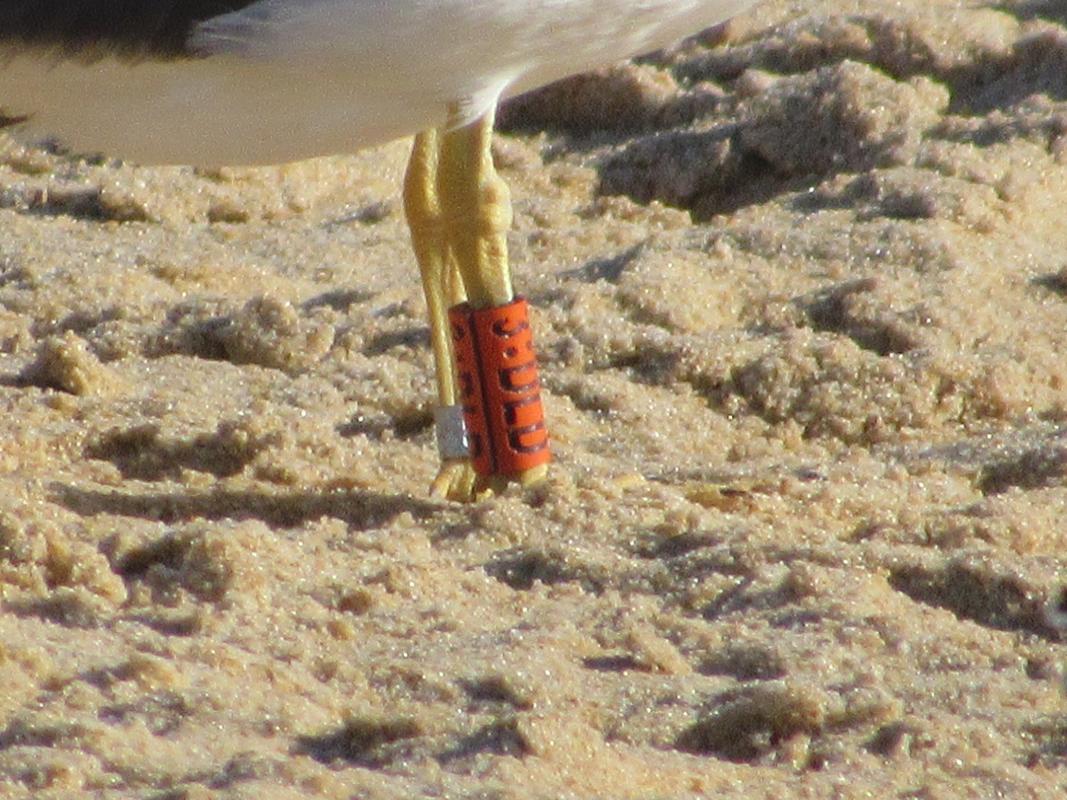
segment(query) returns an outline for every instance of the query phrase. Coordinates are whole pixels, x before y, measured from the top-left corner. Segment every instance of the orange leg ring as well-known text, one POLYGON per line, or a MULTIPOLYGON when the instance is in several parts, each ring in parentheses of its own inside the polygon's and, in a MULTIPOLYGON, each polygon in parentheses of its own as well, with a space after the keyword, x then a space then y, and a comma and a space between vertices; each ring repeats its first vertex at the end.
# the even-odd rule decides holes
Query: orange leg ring
POLYGON ((526 300, 518 296, 510 303, 493 308, 473 309, 468 302, 454 306, 449 312, 457 368, 459 399, 462 404, 473 466, 479 475, 501 474, 511 476, 548 462, 550 455, 541 399, 537 360, 533 347, 526 300))

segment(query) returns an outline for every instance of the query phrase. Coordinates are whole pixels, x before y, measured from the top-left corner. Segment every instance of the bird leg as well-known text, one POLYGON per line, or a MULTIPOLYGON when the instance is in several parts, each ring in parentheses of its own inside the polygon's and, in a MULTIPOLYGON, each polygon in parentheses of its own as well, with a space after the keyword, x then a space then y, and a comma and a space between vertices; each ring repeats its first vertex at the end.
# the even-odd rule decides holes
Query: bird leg
POLYGON ((470 501, 474 496, 476 476, 468 454, 456 451, 457 438, 462 445, 463 436, 454 431, 441 435, 440 426, 459 423, 454 362, 447 312, 448 307, 465 299, 462 282, 457 271, 445 231, 438 189, 438 133, 433 130, 416 135, 403 186, 404 208, 421 277, 429 314, 431 341, 435 363, 438 403, 435 415, 439 428, 439 445, 442 461, 439 472, 431 486, 431 496, 470 501))
MULTIPOLYGON (((462 281, 471 309, 480 310, 505 306, 515 299, 508 260, 507 234, 512 223, 512 208, 508 186, 495 170, 491 149, 495 108, 470 124, 449 126, 439 134, 437 181, 437 194, 449 250, 462 281)), ((526 486, 542 479, 548 470, 545 462, 509 474, 497 473, 479 476, 474 491, 500 492, 512 478, 526 486)), ((530 349, 533 382, 530 399, 541 409, 536 379, 536 362, 530 349)), ((459 108, 453 108, 451 116, 457 121, 459 108)))
POLYGON ((437 191, 447 238, 469 300, 474 309, 504 305, 514 298, 508 260, 507 234, 512 220, 510 193, 507 185, 494 169, 491 151, 494 116, 491 112, 464 127, 446 129, 439 136, 437 191))
MULTIPOLYGON (((448 123, 439 130, 422 133, 416 137, 404 184, 404 205, 428 307, 435 362, 440 411, 446 409, 438 429, 458 404, 456 361, 447 313, 448 308, 467 299, 474 310, 501 307, 514 299, 508 262, 507 234, 512 218, 509 188, 495 171, 490 150, 494 118, 492 111, 470 124, 458 125, 459 109, 453 108, 448 123)), ((526 485, 544 477, 547 468, 543 464, 512 474, 476 475, 469 455, 460 455, 444 436, 439 442, 443 464, 432 486, 432 495, 467 501, 486 491, 500 492, 511 478, 526 485)))

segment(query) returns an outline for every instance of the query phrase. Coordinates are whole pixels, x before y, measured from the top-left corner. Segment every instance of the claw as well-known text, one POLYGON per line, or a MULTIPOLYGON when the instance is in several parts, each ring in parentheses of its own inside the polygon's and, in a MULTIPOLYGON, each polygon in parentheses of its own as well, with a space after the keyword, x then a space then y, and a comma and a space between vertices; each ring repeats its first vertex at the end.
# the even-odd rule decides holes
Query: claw
POLYGON ((540 465, 510 477, 499 474, 483 476, 477 474, 468 459, 451 459, 443 462, 436 477, 431 484, 430 495, 437 499, 446 499, 456 502, 469 503, 503 493, 510 481, 514 480, 524 488, 532 487, 544 480, 548 471, 547 465, 540 465))
POLYGON ((446 499, 461 502, 471 502, 476 499, 475 489, 478 476, 475 472, 470 461, 466 459, 451 459, 442 462, 439 472, 431 484, 430 493, 432 497, 439 499, 446 499))
POLYGON ((535 486, 539 484, 545 480, 548 474, 548 464, 541 464, 523 471, 516 478, 523 488, 527 488, 535 486))

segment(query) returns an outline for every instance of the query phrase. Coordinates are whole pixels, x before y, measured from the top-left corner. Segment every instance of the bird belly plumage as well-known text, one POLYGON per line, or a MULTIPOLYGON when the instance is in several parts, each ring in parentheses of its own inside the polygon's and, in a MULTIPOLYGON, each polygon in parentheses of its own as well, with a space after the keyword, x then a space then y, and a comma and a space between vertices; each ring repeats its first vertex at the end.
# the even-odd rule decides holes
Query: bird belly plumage
POLYGON ((204 21, 190 32, 188 58, 131 59, 120 52, 84 60, 0 40, 0 107, 7 116, 26 116, 30 130, 55 137, 75 151, 108 153, 143 163, 264 164, 354 150, 450 122, 462 124, 483 117, 499 99, 668 42, 705 24, 711 25, 751 3, 747 0, 426 0, 419 4, 370 0, 262 0, 239 11, 204 21))

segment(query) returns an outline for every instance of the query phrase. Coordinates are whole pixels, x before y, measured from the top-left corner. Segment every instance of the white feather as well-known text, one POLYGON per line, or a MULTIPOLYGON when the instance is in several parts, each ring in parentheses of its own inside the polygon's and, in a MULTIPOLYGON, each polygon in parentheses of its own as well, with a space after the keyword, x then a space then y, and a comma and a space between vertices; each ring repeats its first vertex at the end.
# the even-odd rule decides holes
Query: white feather
POLYGON ((473 120, 505 94, 514 94, 590 68, 654 48, 715 23, 752 4, 753 0, 263 0, 244 9, 203 22, 193 33, 189 45, 204 58, 133 62, 112 58, 86 63, 10 46, 0 51, 0 107, 8 113, 29 114, 32 129, 57 136, 76 150, 104 152, 147 163, 247 164, 271 163, 352 150, 444 124, 449 104, 460 104, 473 120))

